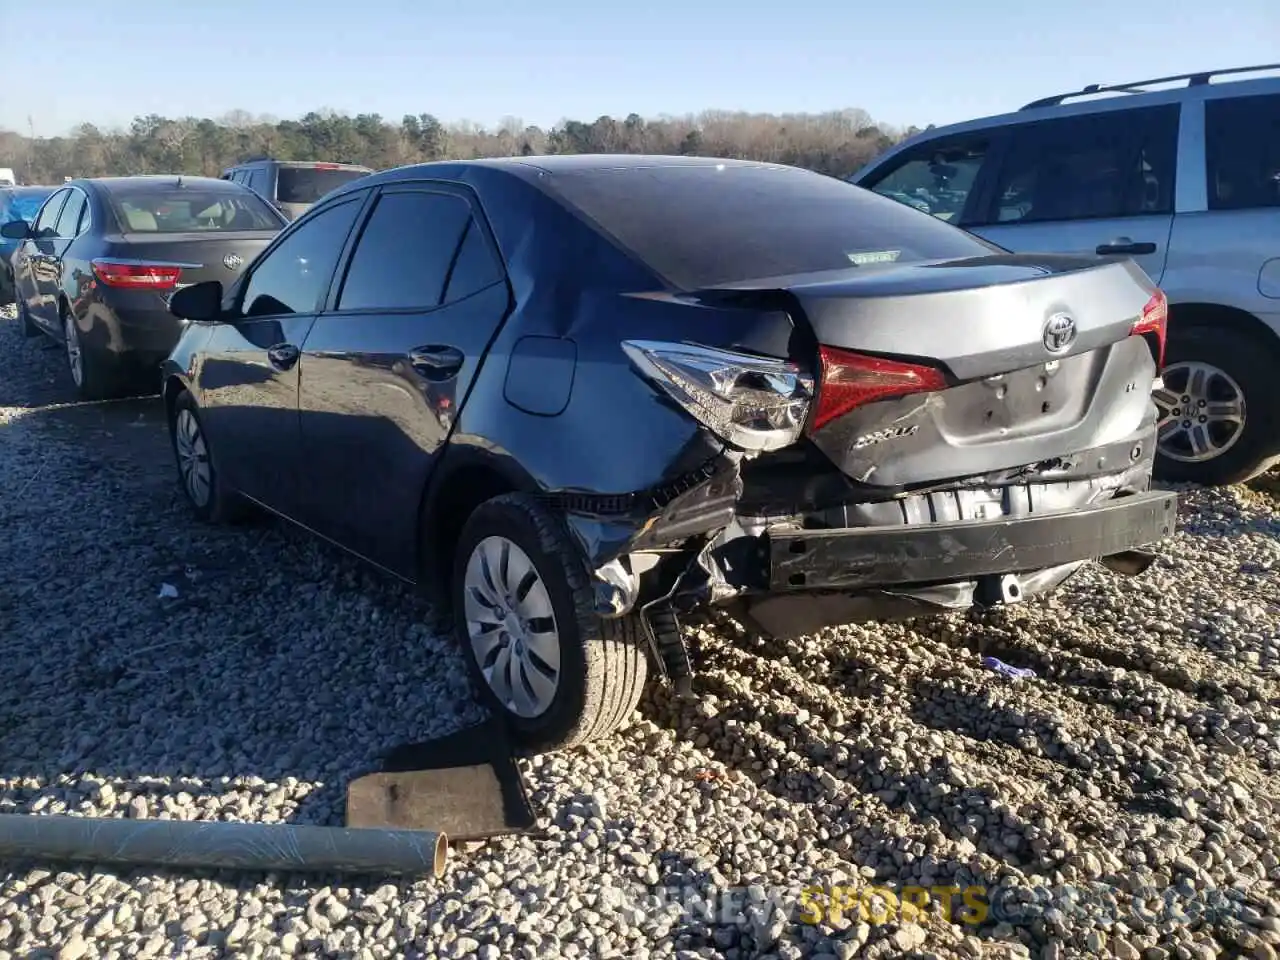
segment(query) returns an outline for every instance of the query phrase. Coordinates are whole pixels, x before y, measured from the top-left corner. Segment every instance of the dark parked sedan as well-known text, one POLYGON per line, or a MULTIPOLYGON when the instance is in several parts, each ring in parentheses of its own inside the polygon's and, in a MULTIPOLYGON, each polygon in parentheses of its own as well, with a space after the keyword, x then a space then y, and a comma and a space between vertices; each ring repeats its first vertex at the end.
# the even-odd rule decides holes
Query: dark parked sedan
POLYGON ((409 581, 445 587, 473 680, 527 749, 551 749, 609 734, 631 716, 650 669, 687 688, 691 670, 678 616, 705 603, 727 604, 753 627, 780 636, 840 622, 1011 603, 1055 588, 1092 557, 1123 573, 1140 573, 1154 557, 1142 548, 1173 531, 1176 497, 1148 490, 1157 421, 1152 396, 1164 340, 1164 297, 1133 263, 1010 254, 929 216, 835 179, 778 165, 686 158, 574 156, 430 164, 382 172, 340 189, 292 224, 235 284, 199 283, 173 296, 172 312, 193 321, 164 368, 164 390, 182 486, 200 518, 223 521, 252 503, 268 508, 409 581))
POLYGON ((46 334, 65 345, 70 371, 81 397, 97 399, 158 384, 158 365, 173 349, 185 324, 168 312, 167 303, 174 291, 197 281, 215 278, 234 279, 248 262, 270 242, 287 221, 246 187, 212 178, 157 176, 74 180, 50 195, 31 222, 6 223, 0 233, 19 244, 12 260, 19 318, 27 335, 46 334))

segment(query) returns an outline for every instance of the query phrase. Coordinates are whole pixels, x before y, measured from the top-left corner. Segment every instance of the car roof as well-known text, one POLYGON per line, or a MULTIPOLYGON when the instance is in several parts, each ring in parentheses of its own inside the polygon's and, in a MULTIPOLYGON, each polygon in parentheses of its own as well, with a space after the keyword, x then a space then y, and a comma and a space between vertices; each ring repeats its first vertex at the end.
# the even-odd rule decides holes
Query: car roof
POLYGON ((231 170, 246 167, 265 165, 302 168, 320 166, 330 168, 335 168, 365 170, 371 170, 372 168, 359 164, 337 161, 313 160, 283 160, 268 158, 259 158, 259 159, 243 161, 229 166, 225 170, 231 170))
POLYGON ((110 193, 136 186, 153 186, 158 188, 188 186, 212 190, 222 190, 228 192, 239 192, 247 189, 240 185, 218 178, 170 174, 168 175, 144 175, 117 177, 87 178, 72 181, 70 185, 87 185, 99 187, 110 193))
POLYGON ((486 169, 504 172, 532 183, 551 177, 606 170, 627 170, 661 168, 766 168, 789 169, 801 172, 799 168, 757 161, 710 157, 631 154, 558 154, 526 157, 504 157, 463 160, 442 160, 404 166, 376 172, 370 176, 338 188, 335 193, 344 192, 404 181, 431 179, 457 180, 463 178, 468 170, 486 169))
POLYGON ((396 168, 385 173, 424 170, 442 166, 479 166, 520 171, 565 172, 589 170, 650 168, 657 167, 708 167, 721 166, 758 167, 781 166, 760 161, 698 156, 629 154, 551 154, 534 156, 485 158, 470 160, 442 160, 396 168))
POLYGON ((25 185, 7 186, 0 186, 0 193, 19 195, 24 194, 46 194, 54 192, 58 187, 51 185, 37 185, 23 184, 25 185))
POLYGON ((1103 112, 1122 111, 1166 104, 1176 104, 1195 99, 1218 99, 1280 93, 1280 77, 1269 76, 1253 79, 1214 83, 1193 83, 1165 89, 1123 91, 1119 88, 1101 89, 1095 94, 1084 90, 1058 95, 1063 98, 1082 96, 1098 98, 1056 103, 1036 101, 1020 109, 928 129, 908 138, 875 159, 855 175, 853 179, 917 144, 943 136, 957 135, 1010 125, 1067 117, 1092 115, 1103 112))

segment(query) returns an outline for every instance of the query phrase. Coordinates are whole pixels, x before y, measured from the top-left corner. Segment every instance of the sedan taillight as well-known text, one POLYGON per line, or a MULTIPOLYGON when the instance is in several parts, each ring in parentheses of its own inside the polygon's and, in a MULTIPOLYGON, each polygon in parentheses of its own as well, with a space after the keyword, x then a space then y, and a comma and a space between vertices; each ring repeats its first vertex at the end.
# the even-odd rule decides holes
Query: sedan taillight
POLYGON ((182 271, 180 266, 165 264, 100 259, 92 261, 93 271, 98 280, 108 287, 130 289, 170 290, 176 286, 182 271))
POLYGON ((812 426, 815 430, 865 404, 892 397, 947 389, 947 376, 938 368, 859 354, 822 345, 819 351, 821 363, 821 374, 812 426))
POLYGON ((689 343, 628 340, 620 344, 637 369, 703 425, 729 444, 746 451, 766 451, 786 447, 800 438, 814 387, 812 377, 792 361, 751 355, 689 343))
POLYGON ((1153 353, 1158 373, 1163 367, 1167 333, 1168 304, 1166 295, 1158 289, 1145 305, 1139 318, 1135 321, 1130 334, 1148 336, 1154 339, 1153 353))

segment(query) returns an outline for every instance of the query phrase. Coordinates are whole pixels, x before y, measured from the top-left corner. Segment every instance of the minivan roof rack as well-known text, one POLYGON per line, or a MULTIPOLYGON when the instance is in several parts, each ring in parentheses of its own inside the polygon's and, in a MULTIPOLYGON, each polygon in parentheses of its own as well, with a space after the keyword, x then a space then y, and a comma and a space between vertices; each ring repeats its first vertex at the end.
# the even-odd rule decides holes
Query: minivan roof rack
POLYGON ((1133 82, 1111 85, 1091 84, 1079 90, 1043 98, 1024 105, 1021 110, 1060 105, 1068 99, 1102 93, 1122 93, 1139 94, 1149 92, 1143 88, 1151 85, 1187 81, 1186 86, 1195 86, 1208 84, 1213 77, 1244 74, 1270 70, 1280 70, 1280 64, 1265 64, 1254 66, 1229 68, 1168 76, 1133 82))

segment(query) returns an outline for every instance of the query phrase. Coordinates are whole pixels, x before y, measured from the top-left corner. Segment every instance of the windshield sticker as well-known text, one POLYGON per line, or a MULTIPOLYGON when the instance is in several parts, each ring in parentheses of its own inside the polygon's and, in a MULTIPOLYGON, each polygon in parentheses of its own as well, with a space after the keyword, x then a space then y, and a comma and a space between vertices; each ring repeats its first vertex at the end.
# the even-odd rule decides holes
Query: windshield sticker
POLYGON ((901 250, 886 250, 852 253, 847 253, 848 259, 853 263, 859 265, 894 262, 901 256, 901 250))

